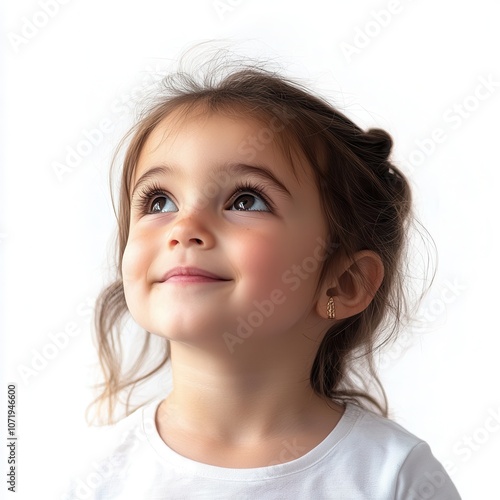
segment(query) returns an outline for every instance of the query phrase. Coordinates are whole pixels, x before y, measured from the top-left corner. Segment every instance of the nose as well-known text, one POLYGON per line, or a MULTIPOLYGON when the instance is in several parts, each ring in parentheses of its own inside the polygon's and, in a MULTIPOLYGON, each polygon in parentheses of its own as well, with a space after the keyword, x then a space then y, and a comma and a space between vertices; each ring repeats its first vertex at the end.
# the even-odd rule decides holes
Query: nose
POLYGON ((175 222, 168 235, 168 247, 173 248, 179 245, 186 248, 191 247, 197 247, 201 249, 208 249, 213 247, 215 242, 215 238, 210 228, 209 220, 198 212, 192 212, 179 219, 175 222))

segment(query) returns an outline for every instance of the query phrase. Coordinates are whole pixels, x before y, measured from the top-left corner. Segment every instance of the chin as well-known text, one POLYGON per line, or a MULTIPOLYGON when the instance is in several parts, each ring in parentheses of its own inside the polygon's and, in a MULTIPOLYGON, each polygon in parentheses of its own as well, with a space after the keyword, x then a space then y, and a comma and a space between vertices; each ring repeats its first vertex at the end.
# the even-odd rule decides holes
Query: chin
POLYGON ((215 338, 219 336, 218 332, 207 331, 207 324, 199 321, 190 321, 186 322, 184 317, 184 321, 179 322, 172 319, 162 322, 156 322, 152 324, 150 321, 149 328, 145 329, 158 336, 163 337, 169 340, 182 342, 185 341, 199 341, 207 339, 209 337, 215 338))

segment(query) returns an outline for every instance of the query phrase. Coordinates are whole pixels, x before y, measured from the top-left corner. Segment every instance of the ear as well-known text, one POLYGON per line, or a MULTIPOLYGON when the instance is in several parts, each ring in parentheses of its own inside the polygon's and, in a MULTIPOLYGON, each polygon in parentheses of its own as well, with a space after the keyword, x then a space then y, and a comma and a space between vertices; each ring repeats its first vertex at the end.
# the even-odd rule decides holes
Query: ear
POLYGON ((348 318, 357 314, 366 309, 373 299, 383 280, 384 274, 384 266, 379 254, 369 250, 364 250, 354 254, 354 259, 349 262, 345 262, 338 267, 339 270, 335 276, 324 285, 316 305, 316 312, 323 318, 329 321, 335 321, 328 318, 327 309, 327 302, 332 295, 335 306, 335 320, 348 318))

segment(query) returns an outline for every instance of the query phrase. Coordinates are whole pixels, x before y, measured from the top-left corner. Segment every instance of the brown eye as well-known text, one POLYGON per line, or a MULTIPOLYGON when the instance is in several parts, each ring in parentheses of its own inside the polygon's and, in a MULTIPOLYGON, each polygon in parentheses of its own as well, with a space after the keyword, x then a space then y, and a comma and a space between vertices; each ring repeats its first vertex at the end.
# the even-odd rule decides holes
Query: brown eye
POLYGON ((233 202, 233 204, 236 208, 236 210, 248 210, 252 208, 254 206, 255 202, 255 198, 253 195, 245 194, 240 196, 233 202))
POLYGON ((235 210, 242 211, 248 211, 271 212, 269 205, 263 194, 256 188, 248 185, 238 187, 235 194, 236 196, 232 201, 230 209, 234 208, 235 210))
POLYGON ((150 206, 149 213, 175 212, 177 209, 169 197, 165 195, 160 195, 162 196, 157 196, 152 199, 150 206))

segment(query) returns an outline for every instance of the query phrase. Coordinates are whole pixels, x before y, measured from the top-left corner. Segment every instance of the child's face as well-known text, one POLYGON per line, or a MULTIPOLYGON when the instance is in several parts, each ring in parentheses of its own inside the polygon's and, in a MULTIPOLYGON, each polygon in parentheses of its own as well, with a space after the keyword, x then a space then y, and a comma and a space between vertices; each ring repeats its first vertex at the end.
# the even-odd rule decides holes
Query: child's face
MULTIPOLYGON (((175 123, 179 111, 168 116, 155 128, 142 149, 131 187, 139 186, 133 196, 129 236, 123 259, 122 273, 127 304, 134 319, 146 330, 173 340, 192 343, 209 342, 227 346, 227 333, 241 339, 284 334, 303 334, 305 326, 311 327, 309 320, 319 321, 312 300, 321 267, 327 228, 320 207, 319 195, 309 165, 297 166, 299 183, 278 147, 268 140, 271 127, 249 119, 233 119, 217 114, 202 117, 192 116, 175 123), (226 280, 189 282, 176 279, 163 280, 167 272, 178 266, 198 267, 226 280), (229 164, 258 165, 272 173, 289 190, 290 196, 268 179, 252 173, 228 172, 229 164), (235 186, 246 181, 258 185, 275 208, 269 208, 264 198, 248 189, 235 195, 235 186), (154 168, 168 167, 171 172, 159 169, 144 185, 140 179, 154 168), (154 192, 141 208, 141 196, 152 183, 154 192)), ((272 120, 273 129, 279 129, 277 122, 272 120)))

